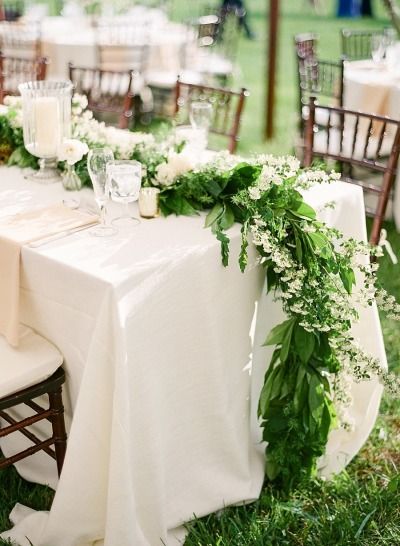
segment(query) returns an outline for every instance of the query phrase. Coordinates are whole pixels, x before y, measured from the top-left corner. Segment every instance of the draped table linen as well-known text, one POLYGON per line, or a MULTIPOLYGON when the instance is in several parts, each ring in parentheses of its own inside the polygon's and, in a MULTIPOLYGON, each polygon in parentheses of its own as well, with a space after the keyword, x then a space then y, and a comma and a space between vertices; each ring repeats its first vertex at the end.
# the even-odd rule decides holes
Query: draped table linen
MULTIPOLYGON (((86 233, 79 233, 35 249, 22 248, 22 321, 53 342, 64 355, 67 380, 65 398, 69 436, 64 468, 57 486, 54 467, 42 453, 16 465, 22 476, 33 481, 50 484, 57 489, 51 512, 34 512, 17 505, 10 517, 16 526, 1 536, 28 546, 27 538, 36 546, 149 546, 181 544, 184 538, 183 522, 233 504, 258 498, 264 478, 264 457, 256 415, 258 396, 270 354, 269 348, 260 347, 268 330, 282 319, 280 305, 265 295, 264 279, 252 249, 247 272, 242 275, 236 262, 240 246, 240 229, 236 224, 231 230, 231 265, 225 269, 221 264, 219 244, 209 229, 203 229, 204 216, 196 217, 171 217, 142 222, 138 227, 113 237, 95 240, 86 233), (256 301, 258 305, 254 347, 249 337, 256 301), (254 364, 249 374, 250 351, 254 364)), ((326 476, 341 469, 357 452, 369 434, 378 412, 381 388, 374 380, 354 387, 354 432, 333 432, 322 466, 326 476)), ((366 236, 361 188, 339 183, 310 190, 307 199, 316 208, 335 198, 337 209, 321 212, 320 216, 349 235, 366 236)), ((24 181, 19 169, 0 169, 0 210, 30 208, 36 201, 51 203, 63 198, 59 185, 43 187, 24 181)), ((357 331, 364 346, 386 363, 377 309, 373 306, 363 312, 357 331)), ((14 440, 0 444, 7 455, 15 446, 14 440)), ((81 192, 82 200, 91 199, 89 190, 81 192)))
MULTIPOLYGON (((42 54, 50 59, 47 76, 52 79, 68 79, 68 63, 71 62, 78 66, 92 68, 98 66, 99 61, 96 43, 96 30, 84 19, 74 19, 51 17, 45 19, 42 25, 42 54)), ((178 75, 180 68, 179 60, 182 56, 182 50, 193 37, 186 26, 168 21, 156 21, 154 25, 142 27, 140 21, 133 20, 131 23, 127 16, 123 24, 128 25, 135 23, 138 27, 135 42, 136 46, 143 45, 148 47, 148 57, 145 69, 150 72, 157 71, 174 71, 178 75)), ((123 69, 127 69, 126 64, 123 69)))

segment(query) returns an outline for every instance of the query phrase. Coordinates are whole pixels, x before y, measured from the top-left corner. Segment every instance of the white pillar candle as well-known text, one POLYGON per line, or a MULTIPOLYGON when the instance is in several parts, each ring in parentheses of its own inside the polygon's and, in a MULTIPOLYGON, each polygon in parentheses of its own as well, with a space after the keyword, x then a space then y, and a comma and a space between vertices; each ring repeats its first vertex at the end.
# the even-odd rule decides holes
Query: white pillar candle
POLYGON ((59 109, 59 103, 56 97, 38 97, 33 101, 35 133, 34 142, 34 152, 38 157, 49 158, 53 158, 57 156, 61 136, 60 131, 61 131, 59 109))
POLYGON ((151 218, 159 216, 159 195, 160 191, 158 188, 146 187, 140 190, 139 197, 139 211, 141 216, 145 218, 151 218))

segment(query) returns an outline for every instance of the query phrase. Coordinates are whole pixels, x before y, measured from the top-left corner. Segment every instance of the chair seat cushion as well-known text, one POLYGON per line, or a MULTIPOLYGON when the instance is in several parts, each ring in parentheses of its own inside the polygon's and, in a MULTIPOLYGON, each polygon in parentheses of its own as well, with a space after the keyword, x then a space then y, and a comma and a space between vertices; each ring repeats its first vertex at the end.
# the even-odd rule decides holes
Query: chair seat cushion
POLYGON ((14 348, 9 345, 3 336, 0 336, 0 398, 4 397, 41 382, 51 376, 61 365, 63 361, 63 357, 56 347, 24 325, 20 325, 20 340, 18 348, 14 348))

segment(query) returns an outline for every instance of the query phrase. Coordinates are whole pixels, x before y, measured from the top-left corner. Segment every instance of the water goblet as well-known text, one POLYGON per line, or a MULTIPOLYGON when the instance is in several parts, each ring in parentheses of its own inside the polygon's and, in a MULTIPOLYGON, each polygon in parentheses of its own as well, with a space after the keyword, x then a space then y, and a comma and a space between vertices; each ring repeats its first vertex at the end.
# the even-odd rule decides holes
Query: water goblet
POLYGON ((112 150, 108 148, 96 148, 89 151, 87 161, 88 170, 94 190, 95 200, 100 210, 100 225, 91 229, 90 233, 96 236, 103 237, 115 235, 117 231, 114 227, 106 224, 106 204, 109 198, 109 192, 107 186, 107 164, 113 161, 114 158, 112 150))
POLYGON ((107 180, 112 200, 124 204, 125 211, 123 215, 113 220, 112 223, 122 228, 135 226, 140 223, 139 219, 131 215, 129 209, 129 204, 138 200, 141 186, 142 174, 142 165, 138 161, 132 160, 115 160, 107 164, 107 180))
POLYGON ((378 65, 382 63, 385 53, 385 49, 386 43, 385 36, 380 34, 372 35, 371 40, 371 53, 373 61, 378 65))
POLYGON ((192 128, 196 132, 200 133, 205 144, 203 148, 207 147, 208 136, 208 132, 211 124, 213 114, 213 110, 211 102, 201 101, 193 101, 190 106, 190 112, 189 117, 192 128))

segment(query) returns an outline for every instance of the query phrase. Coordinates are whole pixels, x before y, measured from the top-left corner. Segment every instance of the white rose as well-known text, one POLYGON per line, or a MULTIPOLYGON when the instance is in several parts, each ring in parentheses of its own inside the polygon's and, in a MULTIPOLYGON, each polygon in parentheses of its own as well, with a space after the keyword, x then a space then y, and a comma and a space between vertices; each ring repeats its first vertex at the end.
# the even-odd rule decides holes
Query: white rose
POLYGON ((4 105, 5 105, 11 108, 22 108, 22 97, 16 96, 12 96, 6 95, 8 96, 5 96, 3 101, 4 105))
POLYGON ((172 184, 174 180, 174 173, 169 164, 169 163, 164 162, 166 163, 159 164, 156 170, 156 183, 163 185, 168 186, 172 184))
POLYGON ((191 162, 189 157, 183 154, 171 153, 168 158, 168 161, 159 165, 156 171, 156 180, 159 184, 164 185, 171 185, 176 178, 181 175, 192 170, 193 168, 192 162, 191 162))
POLYGON ((76 139, 65 139, 61 146, 59 151, 58 158, 61 161, 66 161, 69 165, 73 165, 77 162, 81 160, 84 155, 88 153, 89 150, 87 144, 80 141, 76 139))

